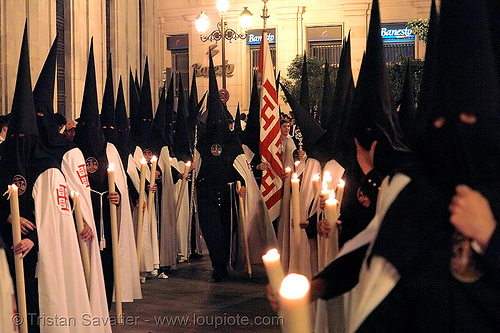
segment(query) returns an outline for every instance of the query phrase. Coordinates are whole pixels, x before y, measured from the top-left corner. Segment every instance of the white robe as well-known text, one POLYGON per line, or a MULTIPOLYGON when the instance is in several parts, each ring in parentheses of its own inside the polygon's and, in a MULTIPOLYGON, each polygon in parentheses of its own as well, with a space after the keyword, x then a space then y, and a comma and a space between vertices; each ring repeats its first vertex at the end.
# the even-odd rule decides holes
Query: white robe
POLYGON ((175 193, 174 184, 172 179, 171 164, 169 158, 169 150, 167 146, 162 148, 158 162, 158 165, 162 173, 162 184, 161 207, 160 238, 160 266, 169 266, 175 269, 177 262, 178 236, 177 229, 177 223, 175 215, 175 193))
POLYGON ((122 297, 122 302, 132 302, 133 300, 142 298, 141 288, 134 233, 132 216, 128 191, 126 174, 119 154, 114 145, 107 143, 106 152, 109 163, 115 163, 115 183, 121 195, 120 205, 117 207, 118 215, 119 232, 120 266, 122 297))
POLYGON ((233 165, 243 178, 245 182, 246 192, 244 196, 244 203, 246 215, 245 228, 245 236, 249 245, 249 257, 252 264, 262 263, 262 257, 269 249, 277 247, 277 241, 272 223, 270 219, 268 211, 261 193, 245 155, 241 153, 234 161, 233 165))
POLYGON ((32 195, 35 201, 35 215, 39 246, 39 257, 37 267, 37 272, 39 287, 39 298, 40 314, 44 314, 46 318, 60 318, 66 322, 57 326, 45 325, 41 321, 40 328, 42 333, 53 332, 93 332, 92 328, 84 326, 81 319, 83 315, 92 313, 88 296, 75 226, 68 197, 67 184, 61 171, 55 168, 50 168, 39 175, 34 185, 32 195))
POLYGON ((5 251, 3 248, 0 248, 0 332, 11 333, 17 332, 17 327, 13 325, 12 320, 13 316, 16 312, 16 296, 14 290, 13 281, 11 277, 5 251))
MULTIPOLYGON (((105 287, 101 260, 99 248, 98 237, 96 231, 91 198, 90 186, 83 153, 77 148, 73 148, 64 154, 61 165, 61 170, 65 176, 69 192, 74 191, 78 192, 80 196, 83 220, 88 224, 95 236, 94 240, 87 243, 89 250, 89 254, 91 267, 90 296, 90 303, 92 311, 92 316, 102 318, 107 318, 109 314, 108 312, 105 287)), ((111 326, 105 322, 101 327, 93 327, 93 332, 111 332, 111 326)))
MULTIPOLYGON (((177 219, 178 246, 179 262, 186 261, 189 257, 190 250, 189 247, 189 228, 190 224, 189 217, 189 193, 187 184, 185 185, 182 193, 180 193, 182 186, 182 181, 178 181, 174 186, 175 190, 175 195, 174 199, 177 206, 177 200, 182 200, 179 215, 177 219)), ((175 157, 172 160, 172 165, 181 173, 185 173, 185 163, 178 161, 175 157)))
MULTIPOLYGON (((152 272, 159 267, 158 238, 157 229, 157 221, 155 209, 153 209, 153 215, 151 215, 151 208, 147 206, 143 213, 142 234, 142 245, 140 263, 140 272, 152 272)), ((133 156, 129 155, 127 168, 127 172, 130 176, 136 190, 139 191, 140 184, 140 179, 141 161, 144 157, 143 153, 140 147, 136 146, 133 156)), ((133 214, 134 228, 137 233, 138 206, 133 205, 133 214)), ((147 169, 146 178, 149 182, 150 176, 150 169, 147 169)), ((147 195, 143 196, 146 204, 148 201, 147 195)), ((153 204, 155 207, 155 203, 153 200, 153 204)))

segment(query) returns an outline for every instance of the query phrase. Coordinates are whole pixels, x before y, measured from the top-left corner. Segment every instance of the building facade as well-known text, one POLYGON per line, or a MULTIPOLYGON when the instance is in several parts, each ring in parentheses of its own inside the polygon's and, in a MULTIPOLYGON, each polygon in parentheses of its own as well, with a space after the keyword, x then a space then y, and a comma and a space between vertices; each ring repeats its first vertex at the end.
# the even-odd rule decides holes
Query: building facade
MULTIPOLYGON (((125 89, 128 85, 130 69, 141 77, 146 57, 148 55, 154 106, 158 100, 158 92, 164 81, 174 74, 177 88, 178 76, 182 76, 186 90, 196 69, 199 96, 208 88, 207 68, 209 47, 214 57, 215 66, 222 66, 221 43, 202 42, 195 26, 195 18, 204 10, 210 20, 209 32, 216 28, 218 17, 215 0, 0 0, 0 114, 10 113, 24 23, 27 19, 28 25, 33 86, 36 81, 55 36, 59 32, 59 46, 56 99, 57 110, 69 119, 77 118, 80 112, 90 40, 93 36, 99 99, 101 103, 106 75, 106 60, 108 56, 112 58, 115 93, 121 75, 125 89)), ((269 16, 267 24, 276 70, 285 76, 287 67, 296 56, 304 52, 337 63, 343 39, 350 31, 353 74, 357 77, 365 46, 372 0, 268 0, 267 5, 269 16)), ((230 0, 225 19, 229 27, 240 32, 239 16, 245 5, 253 14, 253 21, 247 39, 226 42, 227 88, 229 95, 228 108, 234 115, 238 101, 243 111, 248 110, 252 73, 257 66, 258 42, 263 23, 261 16, 264 3, 260 0, 230 0)), ((431 0, 379 0, 388 58, 393 59, 399 54, 423 59, 426 45, 407 34, 406 21, 418 18, 428 18, 431 0)), ((280 98, 283 111, 288 109, 280 98)), ((124 90, 128 103, 128 89, 124 90)))
MULTIPOLYGON (((269 0, 266 5, 270 16, 267 22, 267 28, 273 32, 273 43, 270 48, 274 51, 276 70, 281 72, 282 77, 286 75, 286 68, 298 54, 306 53, 334 63, 338 60, 343 40, 350 31, 353 72, 356 80, 365 46, 372 0, 356 0, 352 1, 340 0, 269 0)), ((208 51, 210 46, 220 51, 220 44, 216 48, 212 42, 202 42, 196 29, 195 18, 203 10, 210 19, 210 26, 207 33, 216 28, 216 23, 220 20, 216 7, 216 0, 179 0, 175 1, 158 1, 160 45, 160 61, 165 67, 166 74, 189 71, 189 79, 193 74, 193 68, 206 67, 208 63, 208 51), (170 36, 177 40, 181 37, 185 39, 183 51, 169 49, 167 42, 170 36), (175 59, 178 52, 184 52, 190 68, 177 69, 175 59)), ((379 0, 383 28, 386 34, 386 52, 389 60, 395 59, 400 54, 417 58, 423 58, 425 51, 425 44, 412 36, 407 36, 406 24, 409 20, 429 17, 431 1, 379 0)), ((230 111, 234 114, 239 101, 242 110, 248 110, 252 73, 256 65, 255 59, 259 49, 249 39, 226 42, 226 61, 228 65, 227 88, 231 96, 227 104, 230 111)), ((263 0, 230 0, 229 9, 225 16, 228 26, 235 30, 239 29, 239 16, 245 5, 253 14, 253 20, 250 32, 253 36, 258 35, 263 25, 262 14, 263 0)), ((197 79, 199 92, 208 89, 208 78, 200 75, 197 79)), ((221 52, 215 52, 214 61, 215 67, 222 64, 221 52)), ((287 110, 286 106, 282 104, 282 109, 287 110)), ((284 104, 281 98, 279 103, 284 104)))
POLYGON ((30 53, 32 85, 34 86, 56 34, 59 33, 55 106, 58 112, 70 119, 78 118, 80 113, 90 42, 93 37, 98 93, 98 99, 101 104, 106 76, 106 60, 108 56, 112 58, 115 94, 120 76, 122 77, 127 101, 128 101, 129 68, 142 74, 146 56, 148 56, 153 88, 157 90, 161 77, 161 66, 159 66, 157 9, 157 1, 145 0, 0 0, 0 108, 2 115, 10 112, 14 90, 20 50, 25 20, 27 22, 30 53), (158 77, 153 76, 158 72, 158 77))

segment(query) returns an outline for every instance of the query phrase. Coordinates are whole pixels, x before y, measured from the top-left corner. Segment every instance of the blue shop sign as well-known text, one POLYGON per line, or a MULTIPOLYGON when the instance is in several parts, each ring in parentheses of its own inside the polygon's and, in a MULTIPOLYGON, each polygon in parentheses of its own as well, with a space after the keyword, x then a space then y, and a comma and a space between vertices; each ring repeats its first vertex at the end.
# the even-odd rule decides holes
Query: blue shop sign
MULTIPOLYGON (((249 30, 247 33, 246 45, 260 45, 262 37, 262 29, 253 29, 255 30, 249 30)), ((275 28, 271 28, 273 29, 267 29, 267 39, 270 44, 275 44, 276 42, 276 37, 275 28)))
POLYGON ((414 42, 415 36, 412 29, 404 25, 391 25, 389 26, 383 26, 381 29, 381 35, 384 42, 414 42))

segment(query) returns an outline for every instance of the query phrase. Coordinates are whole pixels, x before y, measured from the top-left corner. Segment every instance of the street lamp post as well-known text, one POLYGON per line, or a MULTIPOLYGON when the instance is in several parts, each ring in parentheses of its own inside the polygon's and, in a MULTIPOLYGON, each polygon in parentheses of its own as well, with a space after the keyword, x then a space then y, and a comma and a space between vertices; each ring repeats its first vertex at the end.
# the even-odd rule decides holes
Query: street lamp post
POLYGON ((196 28, 200 35, 201 42, 211 41, 210 42, 216 41, 215 42, 221 41, 222 70, 221 74, 222 78, 222 89, 226 90, 226 69, 225 46, 225 40, 231 42, 234 40, 246 38, 246 31, 251 27, 251 19, 252 13, 245 6, 240 16, 240 23, 245 32, 240 34, 233 29, 227 26, 227 22, 225 20, 225 14, 228 10, 229 2, 228 0, 217 0, 217 9, 220 16, 220 20, 217 24, 217 28, 205 36, 205 31, 207 30, 209 23, 208 17, 204 12, 200 13, 196 19, 196 28))

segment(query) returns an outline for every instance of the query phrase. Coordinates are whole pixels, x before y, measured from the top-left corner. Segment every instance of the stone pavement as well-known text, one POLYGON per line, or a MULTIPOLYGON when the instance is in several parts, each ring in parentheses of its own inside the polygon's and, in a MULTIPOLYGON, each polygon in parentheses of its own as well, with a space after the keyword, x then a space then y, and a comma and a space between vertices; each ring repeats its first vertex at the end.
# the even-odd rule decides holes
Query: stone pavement
MULTIPOLYGON (((232 274, 231 279, 220 283, 211 282, 211 268, 208 256, 206 252, 203 258, 196 261, 180 263, 175 271, 168 272, 169 279, 150 278, 142 285, 143 299, 130 303, 123 303, 124 319, 124 326, 113 326, 113 333, 206 332, 282 332, 279 325, 280 319, 272 310, 266 297, 266 289, 267 279, 263 266, 252 266, 253 273, 251 278, 245 273, 232 274)), ((114 317, 114 304, 110 315, 114 317)))

